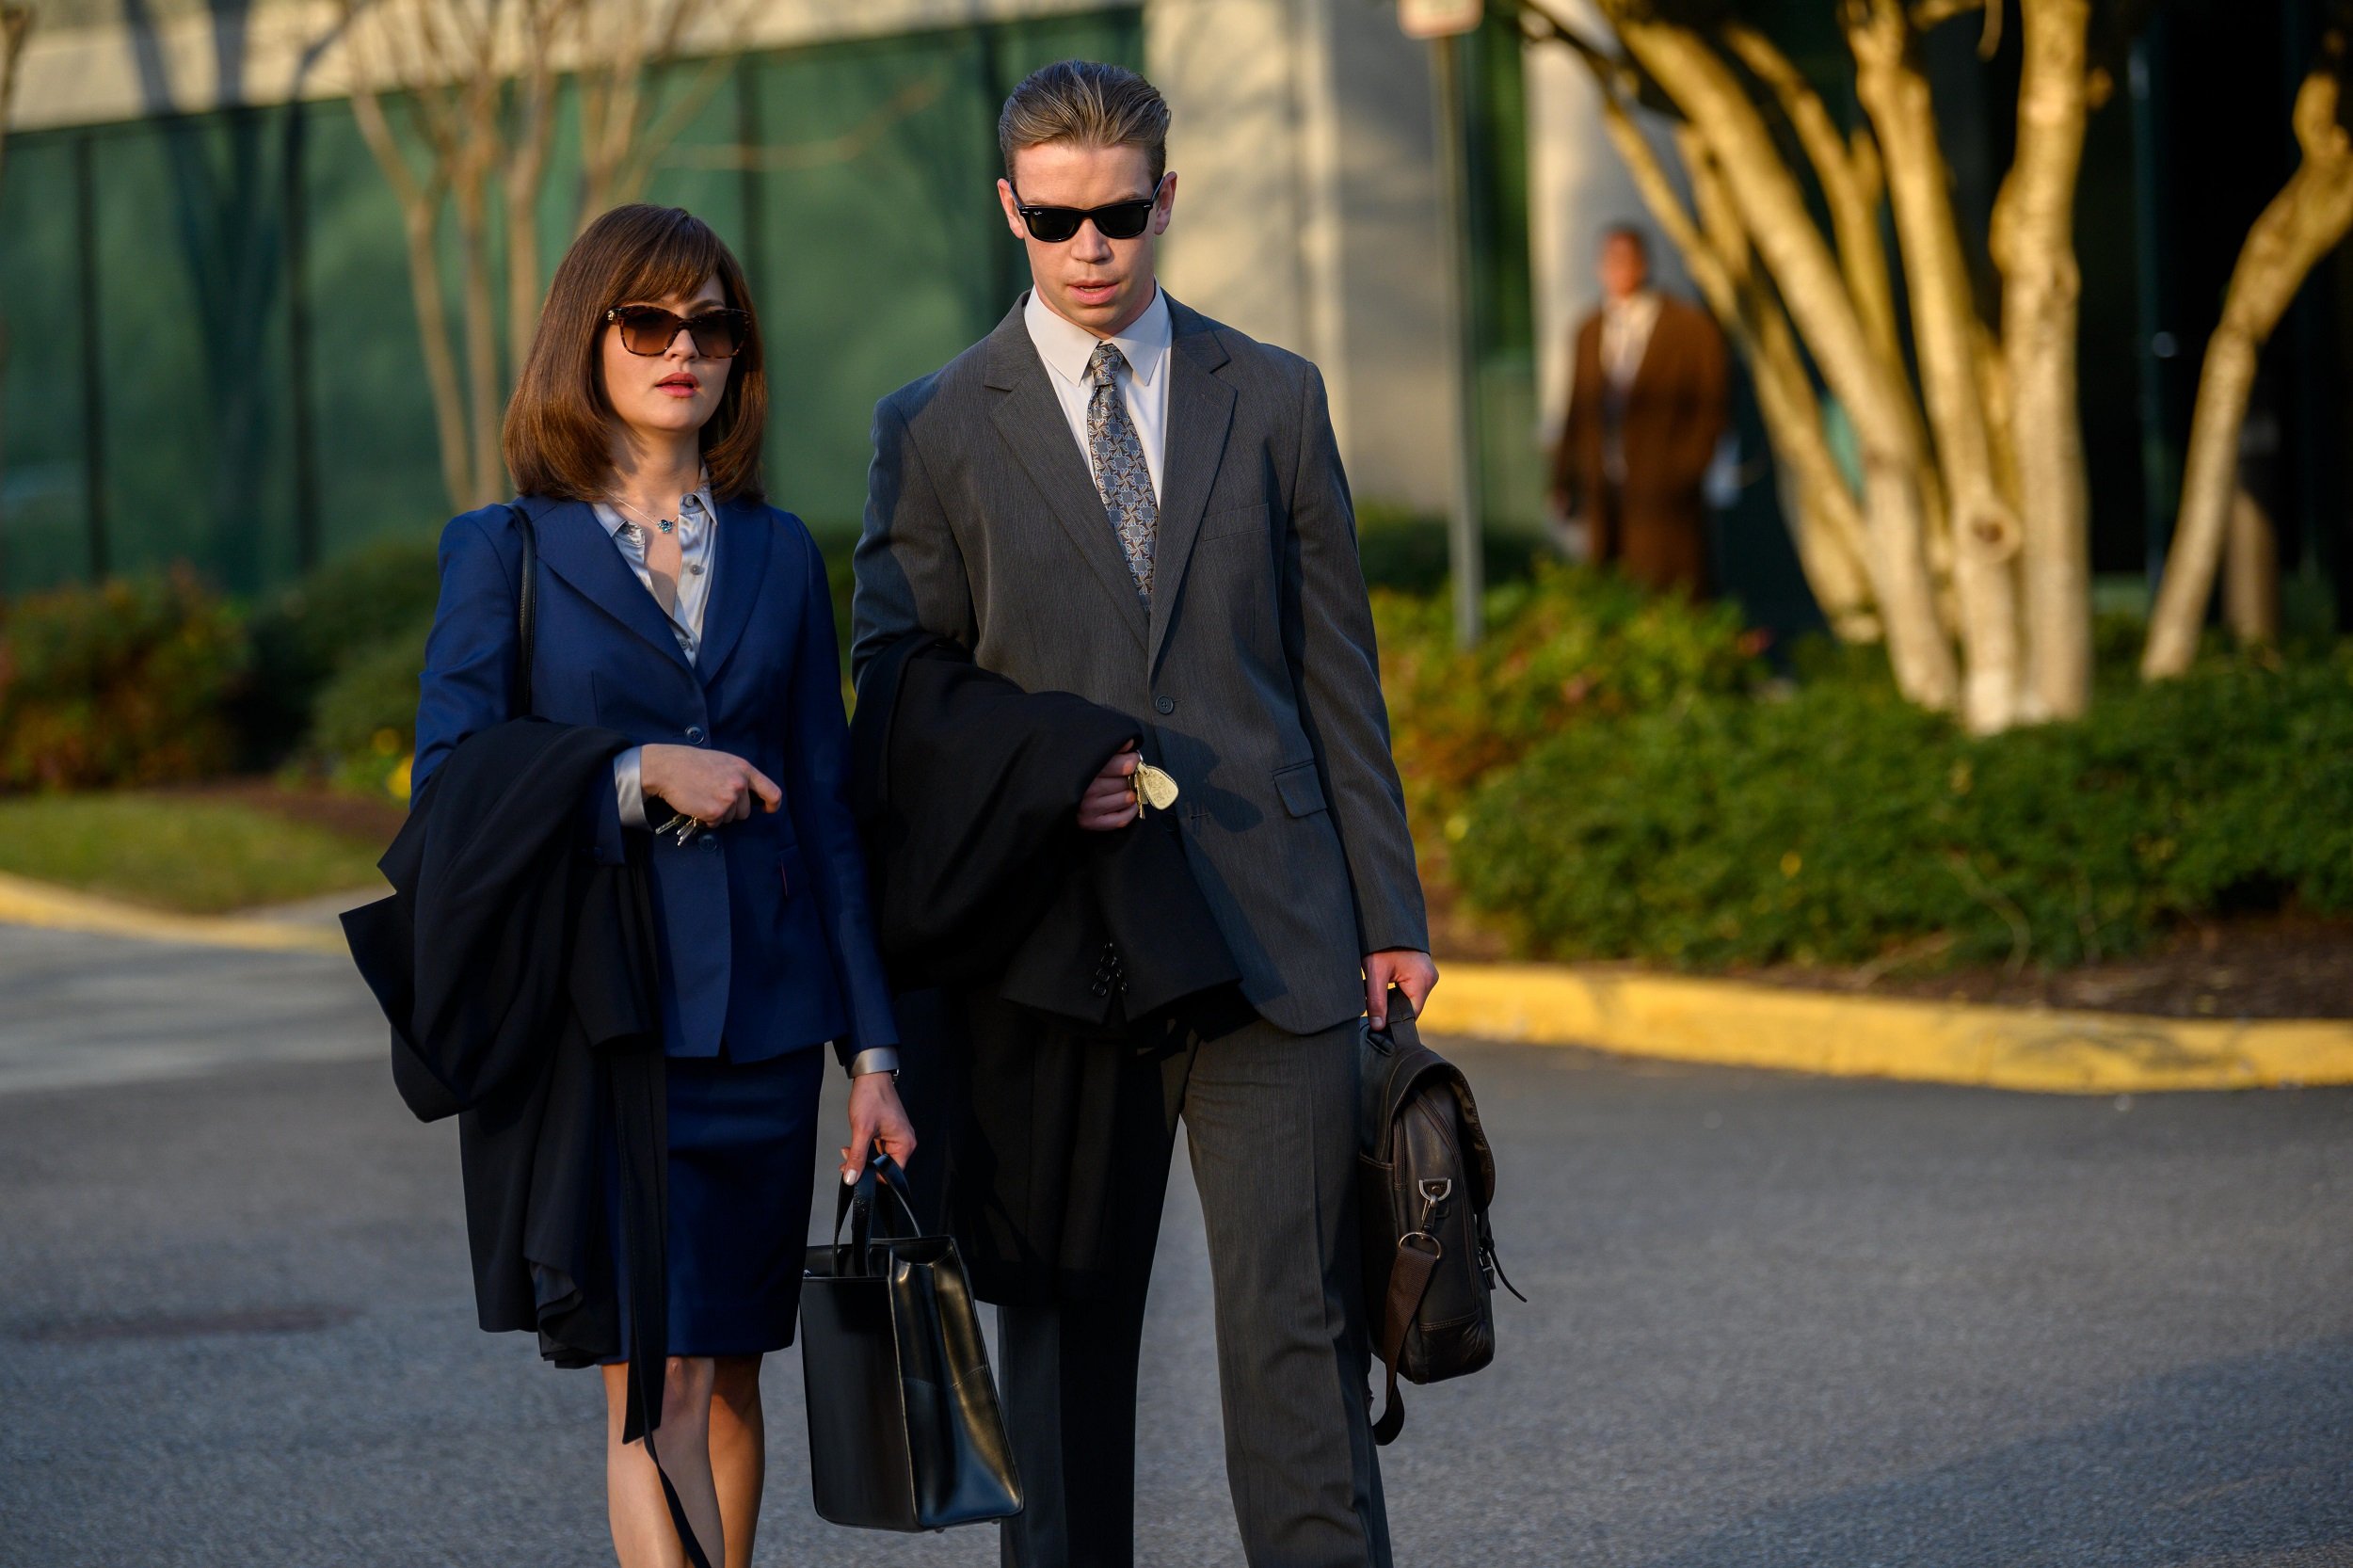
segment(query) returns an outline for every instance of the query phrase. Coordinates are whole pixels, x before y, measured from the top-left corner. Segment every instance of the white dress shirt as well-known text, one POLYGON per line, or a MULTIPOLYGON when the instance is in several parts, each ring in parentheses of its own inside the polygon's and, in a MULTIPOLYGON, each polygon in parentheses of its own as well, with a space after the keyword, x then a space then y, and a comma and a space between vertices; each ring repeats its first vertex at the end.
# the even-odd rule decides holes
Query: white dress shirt
POLYGON ((1660 297, 1653 291, 1641 290, 1622 299, 1608 301, 1603 308, 1601 363, 1605 377, 1621 391, 1630 386, 1639 370, 1660 309, 1660 297))
MULTIPOLYGON (((1162 498, 1170 376, 1167 369, 1174 333, 1166 298, 1157 286, 1151 305, 1123 332, 1109 338, 1127 360, 1127 369, 1115 374, 1115 382, 1142 448, 1157 503, 1162 498)), ((1086 370, 1100 338, 1054 312, 1032 289, 1024 307, 1024 326, 1049 373, 1048 377, 1091 474, 1093 471, 1087 430, 1087 412, 1094 390, 1086 370)))

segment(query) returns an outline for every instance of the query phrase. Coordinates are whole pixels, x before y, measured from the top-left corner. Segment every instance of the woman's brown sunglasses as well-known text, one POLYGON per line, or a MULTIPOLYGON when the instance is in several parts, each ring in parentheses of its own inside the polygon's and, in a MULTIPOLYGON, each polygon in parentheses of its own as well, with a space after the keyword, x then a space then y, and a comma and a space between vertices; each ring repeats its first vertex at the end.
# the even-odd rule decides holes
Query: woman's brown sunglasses
POLYGON ((654 305, 623 305, 607 310, 604 319, 619 328, 623 346, 632 354, 653 358, 665 354, 680 329, 689 332, 698 357, 719 359, 736 357, 750 339, 751 322, 748 312, 733 308, 716 308, 685 317, 654 305))

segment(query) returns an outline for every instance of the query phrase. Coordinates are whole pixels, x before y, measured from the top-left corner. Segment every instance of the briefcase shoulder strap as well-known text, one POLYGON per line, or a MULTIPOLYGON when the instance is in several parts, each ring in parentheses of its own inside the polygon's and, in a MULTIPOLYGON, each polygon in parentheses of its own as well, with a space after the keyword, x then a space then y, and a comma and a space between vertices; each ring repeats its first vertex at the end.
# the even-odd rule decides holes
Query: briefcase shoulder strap
POLYGON ((1404 1416, 1398 1372, 1404 1352, 1404 1342, 1442 1257, 1442 1248, 1435 1239, 1417 1234, 1400 1240, 1391 1272, 1381 1334, 1381 1360, 1386 1365, 1385 1408, 1372 1429, 1376 1443, 1386 1447, 1401 1431, 1404 1416), (1412 1244, 1417 1240, 1428 1243, 1427 1248, 1412 1244))

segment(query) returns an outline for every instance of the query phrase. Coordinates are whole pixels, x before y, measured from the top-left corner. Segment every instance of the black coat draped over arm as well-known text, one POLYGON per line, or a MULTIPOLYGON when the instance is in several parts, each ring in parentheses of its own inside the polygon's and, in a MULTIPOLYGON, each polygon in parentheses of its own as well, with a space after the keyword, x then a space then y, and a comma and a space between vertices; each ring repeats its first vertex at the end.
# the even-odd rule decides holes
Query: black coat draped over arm
POLYGON ((660 1209, 644 1210, 663 1173, 661 1019, 651 908, 641 864, 598 865, 577 842, 587 791, 611 789, 611 758, 631 743, 617 732, 525 718, 472 735, 437 770, 381 863, 393 895, 343 917, 353 955, 392 1024, 394 1085, 422 1121, 458 1115, 467 1219, 480 1325, 488 1331, 536 1330, 544 1355, 563 1366, 591 1365, 620 1352, 619 1318, 600 1159, 606 1108, 621 1123, 624 1168, 656 1184, 631 1224, 640 1276, 661 1281, 660 1209))
POLYGON ((1175 1019, 1242 1015, 1238 969, 1188 865, 1175 814, 1160 811, 1112 833, 1085 833, 1075 825, 1078 800, 1106 761, 1143 733, 1136 719, 1064 692, 1032 692, 976 665, 957 644, 919 632, 888 644, 863 666, 852 728, 852 796, 868 845, 878 938, 896 989, 939 988, 946 1005, 903 1009, 903 1033, 932 1017, 953 1038, 924 1043, 948 1064, 946 1098, 956 1106, 949 1149, 948 1212, 978 1292, 989 1301, 1047 1300, 1093 1292, 1110 1271, 1120 1185, 1138 1160, 1168 1159, 1169 1132, 1157 1112, 1159 1063, 1137 1044, 1175 1019))

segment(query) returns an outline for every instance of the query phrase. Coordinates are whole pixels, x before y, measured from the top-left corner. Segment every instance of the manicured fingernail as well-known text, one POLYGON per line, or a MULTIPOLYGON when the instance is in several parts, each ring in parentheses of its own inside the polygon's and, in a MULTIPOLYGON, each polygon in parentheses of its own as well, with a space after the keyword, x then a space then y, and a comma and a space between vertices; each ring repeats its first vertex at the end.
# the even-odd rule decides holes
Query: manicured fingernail
POLYGON ((856 1177, 856 1173, 846 1169, 841 1172, 842 1180, 845 1185, 855 1184, 856 1177))

